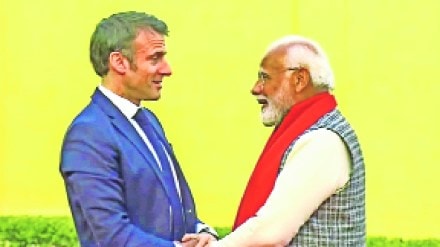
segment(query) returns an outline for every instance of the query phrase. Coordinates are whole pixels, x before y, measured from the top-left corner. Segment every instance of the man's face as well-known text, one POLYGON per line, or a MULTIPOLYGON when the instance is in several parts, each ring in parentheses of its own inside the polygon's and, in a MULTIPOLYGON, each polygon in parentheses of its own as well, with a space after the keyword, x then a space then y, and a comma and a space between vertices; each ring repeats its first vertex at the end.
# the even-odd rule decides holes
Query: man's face
POLYGON ((134 54, 133 55, 133 60, 127 73, 124 81, 125 93, 125 98, 126 98, 136 104, 140 104, 140 101, 145 100, 158 100, 160 97, 160 91, 162 87, 162 81, 165 76, 171 76, 171 68, 165 58, 166 50, 164 36, 152 30, 141 30, 138 34, 133 43, 134 54))
POLYGON ((290 108, 294 103, 291 93, 291 88, 289 82, 289 76, 290 74, 286 68, 284 60, 284 54, 281 52, 276 52, 271 53, 263 59, 258 75, 259 76, 258 80, 250 92, 257 97, 258 103, 262 105, 261 113, 262 121, 265 126, 271 126, 279 124, 290 108))

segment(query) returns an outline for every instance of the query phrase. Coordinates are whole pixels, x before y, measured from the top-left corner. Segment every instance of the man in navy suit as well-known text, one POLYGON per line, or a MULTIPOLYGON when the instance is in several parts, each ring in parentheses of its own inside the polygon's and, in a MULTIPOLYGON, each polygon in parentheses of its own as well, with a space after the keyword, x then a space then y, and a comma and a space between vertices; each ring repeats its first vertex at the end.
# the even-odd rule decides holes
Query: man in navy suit
POLYGON ((93 94, 91 101, 73 121, 67 131, 62 148, 60 170, 64 180, 70 207, 81 246, 108 246, 112 247, 127 246, 203 246, 217 237, 215 231, 197 218, 193 197, 173 151, 165 136, 159 121, 151 111, 140 106, 142 100, 159 100, 163 78, 171 75, 171 69, 165 57, 166 51, 164 37, 168 32, 168 26, 156 17, 148 14, 130 11, 118 13, 102 20, 97 26, 91 38, 90 49, 90 58, 95 71, 101 78, 101 83, 93 94), (194 237, 188 233, 200 233, 194 237))

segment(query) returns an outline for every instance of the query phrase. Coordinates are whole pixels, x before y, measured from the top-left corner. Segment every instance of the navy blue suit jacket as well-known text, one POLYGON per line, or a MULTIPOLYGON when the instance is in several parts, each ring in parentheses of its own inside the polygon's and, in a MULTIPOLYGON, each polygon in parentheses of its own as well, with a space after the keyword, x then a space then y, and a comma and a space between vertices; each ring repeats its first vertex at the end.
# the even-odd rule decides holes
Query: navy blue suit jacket
MULTIPOLYGON (((62 149, 60 169, 65 182, 67 194, 79 240, 82 246, 174 246, 172 241, 181 239, 183 233, 195 233, 196 224, 200 222, 197 218, 193 198, 173 151, 171 155, 180 185, 184 211, 184 226, 173 225, 170 209, 169 194, 166 189, 159 167, 145 143, 128 120, 112 102, 97 89, 92 96, 92 101, 74 120, 66 133, 62 149)), ((149 112, 151 120, 161 135, 165 138, 162 127, 153 113, 149 112)))

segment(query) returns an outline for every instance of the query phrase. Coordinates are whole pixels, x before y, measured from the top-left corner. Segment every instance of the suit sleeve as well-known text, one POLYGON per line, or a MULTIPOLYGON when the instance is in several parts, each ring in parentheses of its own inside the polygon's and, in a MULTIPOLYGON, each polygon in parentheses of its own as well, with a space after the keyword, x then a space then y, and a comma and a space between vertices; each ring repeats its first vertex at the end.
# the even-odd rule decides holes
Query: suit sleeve
MULTIPOLYGON (((124 184, 119 172, 118 151, 116 144, 109 134, 104 132, 102 126, 84 122, 73 125, 66 135, 61 154, 61 170, 65 183, 69 201, 76 224, 85 223, 93 236, 94 243, 87 243, 81 242, 81 246, 150 246, 169 247, 174 246, 173 242, 155 236, 140 229, 131 223, 127 214, 123 190, 124 184)), ((77 234, 86 234, 84 231, 77 234)))

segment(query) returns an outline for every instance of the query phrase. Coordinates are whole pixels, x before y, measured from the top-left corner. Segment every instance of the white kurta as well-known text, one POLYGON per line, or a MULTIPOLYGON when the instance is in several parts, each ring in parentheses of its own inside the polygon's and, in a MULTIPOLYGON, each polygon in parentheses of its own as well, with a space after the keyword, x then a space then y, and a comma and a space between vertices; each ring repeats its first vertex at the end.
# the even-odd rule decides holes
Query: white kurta
POLYGON ((350 155, 342 139, 335 133, 326 129, 319 129, 307 133, 300 137, 288 156, 283 169, 276 180, 274 188, 267 200, 254 217, 249 219, 234 231, 218 242, 212 242, 211 246, 217 247, 274 246, 286 246, 297 233, 299 229, 325 200, 342 189, 349 179, 350 169, 350 155))

